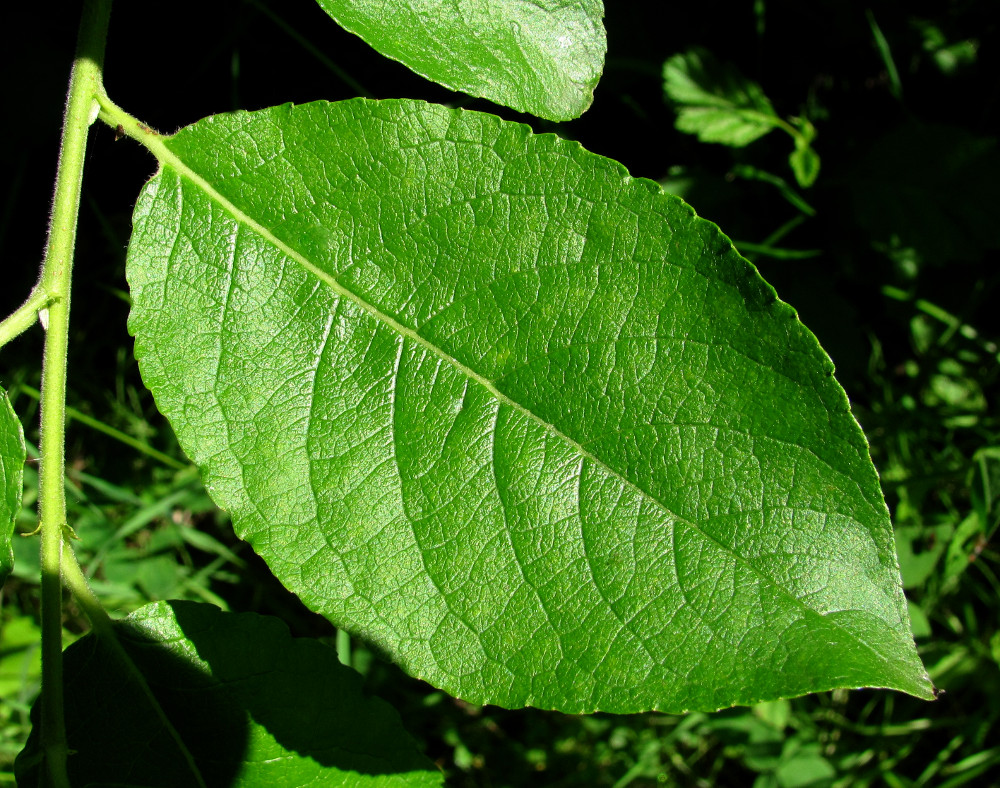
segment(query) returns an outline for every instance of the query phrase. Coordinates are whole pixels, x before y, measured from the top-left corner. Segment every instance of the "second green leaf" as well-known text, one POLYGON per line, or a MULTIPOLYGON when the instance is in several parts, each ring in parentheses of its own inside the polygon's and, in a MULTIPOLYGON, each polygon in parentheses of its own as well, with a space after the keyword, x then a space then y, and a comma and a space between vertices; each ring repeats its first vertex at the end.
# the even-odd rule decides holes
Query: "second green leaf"
POLYGON ((382 54, 400 62, 412 70, 444 86, 551 120, 562 121, 576 118, 590 106, 603 69, 606 46, 603 0, 462 0, 455 2, 440 0, 350 0, 316 0, 327 13, 382 54))

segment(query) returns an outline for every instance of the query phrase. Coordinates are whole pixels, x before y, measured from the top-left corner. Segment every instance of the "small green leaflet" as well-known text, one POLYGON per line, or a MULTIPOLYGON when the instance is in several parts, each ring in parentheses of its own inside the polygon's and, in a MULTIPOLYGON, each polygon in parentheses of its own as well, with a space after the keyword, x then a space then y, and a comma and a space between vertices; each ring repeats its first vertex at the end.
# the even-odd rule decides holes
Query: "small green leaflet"
POLYGON ((25 448, 21 424, 13 410, 6 393, 0 389, 0 586, 13 569, 14 561, 12 546, 16 516, 21 504, 23 468, 25 460, 25 448))
POLYGON ((676 128, 680 131, 696 135, 702 142, 719 143, 734 147, 743 147, 765 135, 775 128, 781 128, 793 138, 794 148, 789 157, 789 164, 799 185, 807 189, 816 181, 820 170, 820 158, 811 145, 816 136, 816 129, 806 117, 793 117, 783 120, 776 113, 760 85, 746 78, 733 66, 718 61, 711 52, 700 48, 693 48, 668 59, 663 67, 664 90, 677 112, 676 128))
POLYGON ((144 378, 215 498, 284 584, 333 622, 373 642, 413 674, 469 701, 575 712, 710 709, 838 687, 877 686, 933 696, 911 638, 888 516, 865 439, 817 341, 721 232, 678 199, 571 142, 487 115, 409 101, 352 100, 211 117, 153 145, 162 167, 137 200, 127 268, 134 303, 129 323, 144 378))
POLYGON ((694 48, 670 58, 665 62, 663 72, 665 94, 675 106, 678 114, 676 128, 684 133, 696 134, 701 141, 719 143, 735 147, 742 147, 772 131, 780 122, 769 100, 758 83, 745 78, 732 66, 718 62, 709 51, 698 48, 694 48))

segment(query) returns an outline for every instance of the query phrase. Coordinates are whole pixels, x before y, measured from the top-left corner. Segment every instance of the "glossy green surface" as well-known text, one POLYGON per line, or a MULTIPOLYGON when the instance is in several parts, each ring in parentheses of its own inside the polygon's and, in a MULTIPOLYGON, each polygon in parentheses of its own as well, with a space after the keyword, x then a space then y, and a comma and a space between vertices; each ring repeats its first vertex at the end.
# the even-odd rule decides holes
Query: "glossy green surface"
POLYGON ((463 0, 457 3, 438 0, 317 0, 320 6, 343 27, 359 36, 376 50, 441 85, 558 122, 577 117, 592 104, 594 90, 602 72, 606 47, 603 0, 543 0, 537 3, 520 0, 463 0))
POLYGON ((712 223, 697 218, 689 206, 576 144, 486 115, 413 102, 354 100, 212 117, 167 138, 162 169, 138 198, 127 272, 134 300, 130 322, 144 379, 215 498, 284 584, 332 621, 374 642, 413 674, 470 701, 578 712, 707 709, 845 686, 885 686, 928 697, 932 691, 913 647, 886 508, 863 436, 817 340, 712 223))

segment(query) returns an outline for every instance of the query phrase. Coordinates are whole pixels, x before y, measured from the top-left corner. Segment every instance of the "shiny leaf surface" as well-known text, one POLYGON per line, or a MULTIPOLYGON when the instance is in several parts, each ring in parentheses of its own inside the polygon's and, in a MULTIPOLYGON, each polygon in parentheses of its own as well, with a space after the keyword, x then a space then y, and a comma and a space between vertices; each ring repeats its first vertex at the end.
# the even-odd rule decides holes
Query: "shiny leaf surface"
POLYGON ((428 0, 316 0, 327 13, 382 54, 400 62, 421 75, 447 87, 552 120, 568 120, 580 116, 592 103, 594 89, 602 73, 606 44, 602 0, 544 0, 538 3, 521 0, 463 0, 459 3, 428 0))
POLYGON ((816 340, 720 232, 681 201, 571 142, 490 116, 407 101, 355 101, 210 117, 153 146, 163 166, 137 201, 127 272, 134 298, 130 323, 143 376, 190 456, 202 466, 208 489, 285 585, 334 622, 374 642, 413 674, 471 701, 556 708, 569 712, 709 709, 843 686, 884 686, 929 698, 932 690, 913 647, 886 508, 865 440, 816 340))

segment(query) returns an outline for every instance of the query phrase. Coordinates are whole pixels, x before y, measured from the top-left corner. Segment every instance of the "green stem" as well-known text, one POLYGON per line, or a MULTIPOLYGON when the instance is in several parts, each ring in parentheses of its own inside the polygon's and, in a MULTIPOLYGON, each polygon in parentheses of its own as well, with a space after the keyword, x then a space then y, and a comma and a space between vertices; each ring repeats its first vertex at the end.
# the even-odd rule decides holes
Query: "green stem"
POLYGON ((25 303, 7 318, 0 322, 0 347, 2 347, 17 336, 32 326, 39 319, 39 312, 47 307, 50 302, 50 297, 40 285, 35 286, 25 303))
POLYGON ((351 656, 351 643, 350 636, 348 632, 338 627, 336 633, 336 651, 340 663, 350 668, 352 663, 351 656))
POLYGON ((893 58, 889 44, 876 21, 871 9, 866 9, 866 15, 877 47, 884 63, 889 81, 890 93, 898 100, 902 100, 902 87, 900 77, 893 58))
POLYGON ((72 594, 77 603, 87 616, 90 621, 94 634, 118 642, 114 632, 112 620, 91 587, 71 548, 68 544, 64 544, 62 557, 63 579, 66 587, 72 594))
POLYGON ((64 487, 65 465, 65 406, 71 276, 88 130, 94 116, 96 94, 101 93, 101 76, 111 0, 88 0, 84 7, 79 30, 77 51, 70 80, 47 247, 38 288, 49 304, 43 366, 41 410, 40 511, 41 543, 41 609, 42 653, 41 742, 46 783, 62 788, 70 786, 65 765, 68 753, 64 717, 62 661, 62 552, 67 521, 64 487))
POLYGON ((742 119, 751 122, 765 124, 783 130, 795 139, 803 136, 801 131, 797 129, 793 125, 776 114, 772 114, 750 109, 734 109, 735 114, 742 119))
POLYGON ((161 141, 164 136, 144 124, 117 105, 109 98, 102 87, 96 97, 99 107, 98 118, 104 122, 118 133, 133 138, 145 147, 160 161, 164 158, 169 158, 170 154, 161 141))
POLYGON ((807 249, 803 250, 778 248, 768 244, 758 244, 740 241, 733 241, 740 253, 746 255, 752 254, 761 255, 775 259, 790 260, 810 259, 822 255, 822 249, 807 249))

